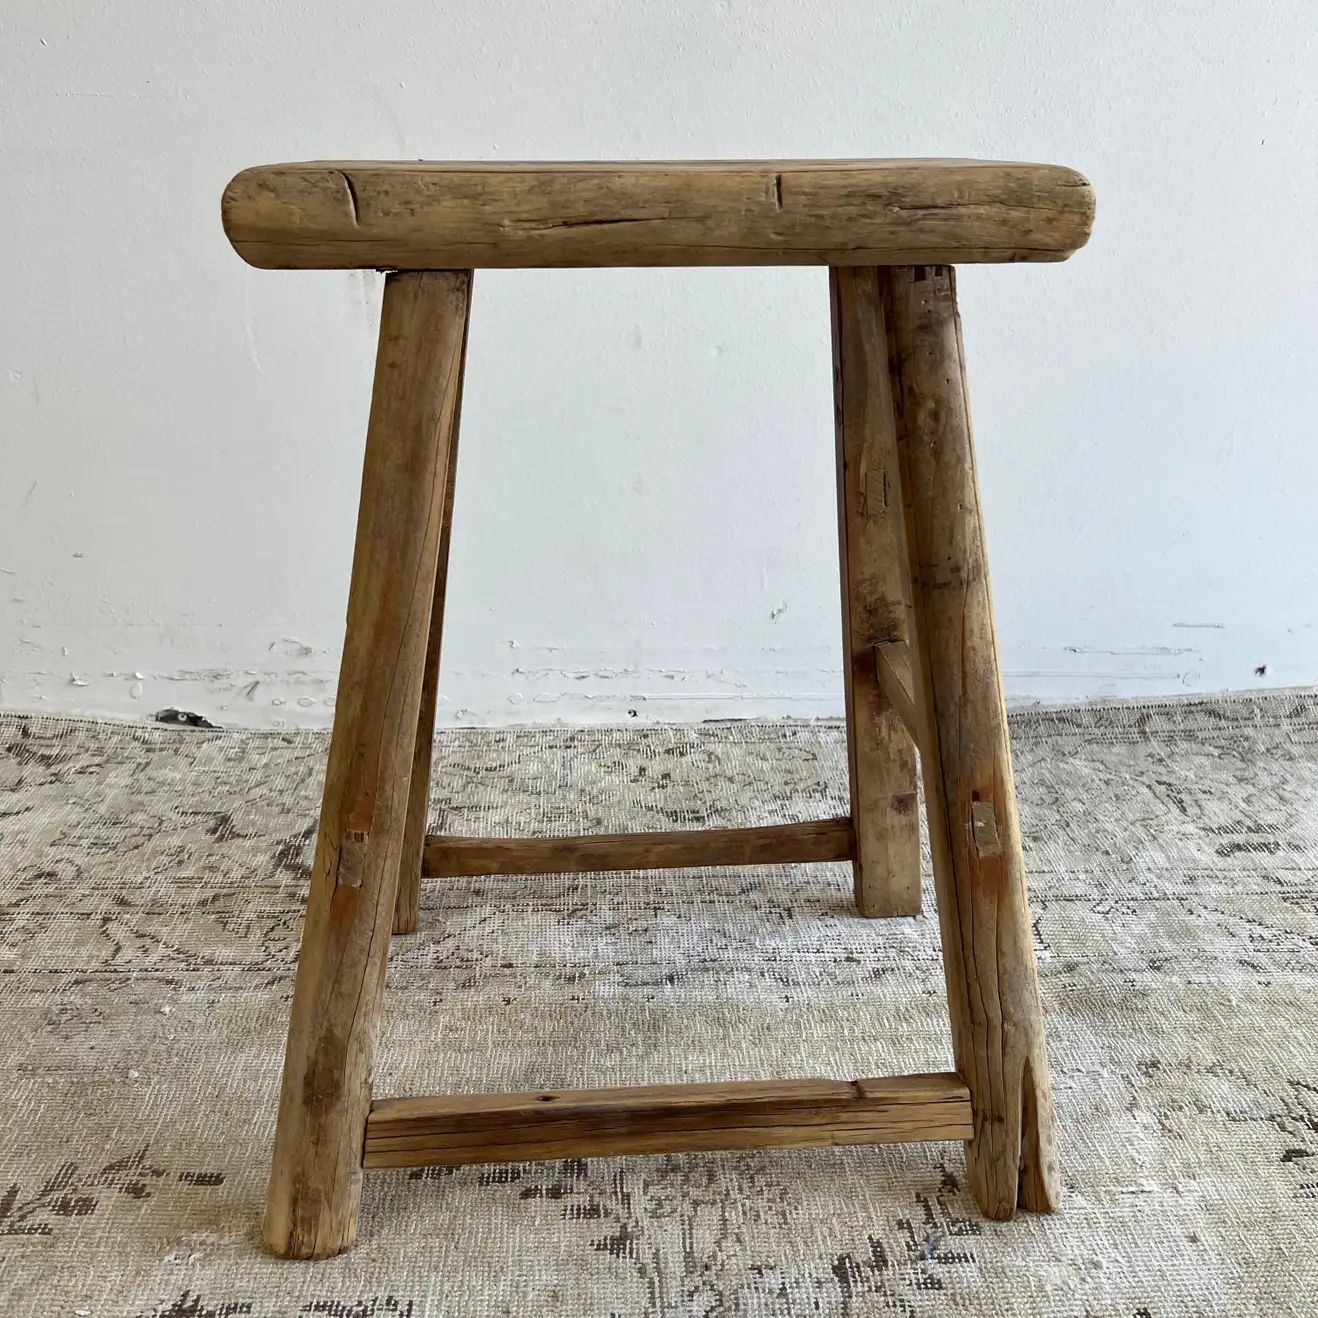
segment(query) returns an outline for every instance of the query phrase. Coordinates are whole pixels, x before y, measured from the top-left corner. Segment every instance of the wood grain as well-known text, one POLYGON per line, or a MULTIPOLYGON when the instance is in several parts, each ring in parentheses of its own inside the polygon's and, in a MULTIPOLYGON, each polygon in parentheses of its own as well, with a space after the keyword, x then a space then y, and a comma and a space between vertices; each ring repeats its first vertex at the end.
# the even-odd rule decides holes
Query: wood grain
POLYGON ((957 1075, 936 1074, 845 1082, 819 1079, 391 1099, 375 1102, 368 1119, 363 1162, 366 1168, 458 1165, 645 1153, 872 1144, 967 1138, 972 1129, 968 1090, 957 1075))
POLYGON ((313 162, 259 166, 239 173, 225 189, 221 210, 225 231, 239 254, 252 265, 270 268, 359 268, 436 269, 490 267, 674 266, 1053 261, 1064 259, 1087 241, 1095 208, 1092 191, 1083 176, 1063 166, 963 160, 778 161, 571 163, 313 162))
POLYGON ((414 933, 418 928, 423 857, 429 814, 430 786, 452 523, 454 505, 463 387, 470 316, 468 307, 460 351, 457 388, 445 475, 445 494, 420 706, 409 793, 408 811, 392 933, 404 935, 414 933))
POLYGON ((873 272, 845 267, 830 270, 845 696, 851 809, 856 831, 854 886, 857 910, 867 917, 918 915, 922 906, 916 754, 908 726, 881 686, 875 664, 875 646, 902 640, 906 634, 907 595, 903 518, 896 477, 888 468, 896 460, 888 440, 892 417, 886 343, 873 272))
POLYGON ((622 870, 818 862, 851 859, 854 853, 854 836, 850 818, 839 818, 750 828, 532 838, 483 838, 430 834, 425 843, 423 873, 427 877, 598 872, 622 870))
POLYGON ((875 669, 880 690, 898 715, 914 742, 919 736, 909 647, 905 641, 881 642, 874 647, 875 669))
POLYGON ((956 1065, 971 1090, 976 1132, 966 1147, 970 1186, 981 1209, 989 1218, 1010 1218, 1018 1207, 1050 1212, 1061 1198, 1054 1120, 1006 716, 1002 694, 964 371, 964 356, 952 269, 938 266, 876 270, 889 346, 895 408, 893 432, 906 514, 912 587, 911 651, 920 719, 924 780, 956 1065))
POLYGON ((355 1236, 360 1194, 361 1148, 370 1097, 370 1080, 404 836, 428 627, 432 600, 470 280, 467 272, 392 275, 386 280, 337 702, 307 909, 295 983, 265 1222, 265 1239, 275 1253, 288 1257, 327 1257, 347 1247, 355 1236))

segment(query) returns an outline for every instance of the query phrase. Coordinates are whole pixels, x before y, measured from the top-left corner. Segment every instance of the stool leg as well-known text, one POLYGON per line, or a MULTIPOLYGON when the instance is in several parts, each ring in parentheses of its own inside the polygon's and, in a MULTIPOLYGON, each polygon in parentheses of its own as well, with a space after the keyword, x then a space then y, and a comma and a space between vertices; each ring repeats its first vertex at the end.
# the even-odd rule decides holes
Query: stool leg
POLYGON ((273 1252, 288 1257, 326 1257, 344 1249, 355 1239, 372 1068, 404 831, 460 364, 470 285, 469 271, 392 274, 386 280, 336 712, 326 774, 319 831, 295 983, 265 1221, 265 1238, 273 1252))
POLYGON ((1009 1219, 1018 1207, 1050 1212, 1059 1202, 1060 1185, 1050 1084, 1006 718, 999 670, 964 374, 963 350, 952 268, 916 266, 877 270, 889 346, 896 443, 906 518, 912 590, 912 650, 928 816, 956 1064, 971 1092, 975 1133, 966 1146, 970 1187, 981 1209, 989 1218, 1009 1219))
POLYGON ((464 322, 456 397, 447 464, 444 505, 421 698, 393 928, 393 934, 412 934, 418 928, 423 847, 428 823, 431 770, 455 486, 468 320, 464 322))
POLYGON ((915 750, 906 726, 879 688, 874 646, 906 639, 907 593, 903 520, 889 439, 891 424, 886 345, 873 270, 834 267, 830 271, 845 687, 851 811, 855 834, 854 885, 856 905, 862 916, 914 916, 922 909, 915 750))

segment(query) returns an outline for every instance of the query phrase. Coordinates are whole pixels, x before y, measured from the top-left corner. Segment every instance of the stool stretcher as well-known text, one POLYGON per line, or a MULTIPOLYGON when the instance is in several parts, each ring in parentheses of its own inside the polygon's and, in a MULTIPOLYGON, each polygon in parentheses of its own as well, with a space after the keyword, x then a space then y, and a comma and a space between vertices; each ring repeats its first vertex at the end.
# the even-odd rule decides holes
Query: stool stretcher
POLYGON ((845 1081, 818 1079, 757 1081, 603 1089, 385 1099, 374 1103, 367 1121, 363 1163, 366 1168, 443 1166, 653 1153, 876 1144, 971 1138, 973 1125, 968 1088, 958 1075, 947 1073, 845 1081))
POLYGON ((849 860, 854 856, 854 829, 848 816, 823 820, 747 828, 531 838, 483 838, 436 834, 427 837, 423 855, 423 877, 483 876, 506 874, 544 874, 786 863, 802 863, 849 860))

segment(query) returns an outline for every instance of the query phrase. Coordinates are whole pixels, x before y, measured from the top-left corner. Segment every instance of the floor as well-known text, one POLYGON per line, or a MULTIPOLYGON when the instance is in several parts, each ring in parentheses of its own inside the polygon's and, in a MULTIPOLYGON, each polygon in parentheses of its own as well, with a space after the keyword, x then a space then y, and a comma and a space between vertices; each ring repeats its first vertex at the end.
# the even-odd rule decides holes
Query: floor
MULTIPOLYGON (((335 1318, 680 1316, 1314 1314, 1318 1281, 1318 695, 1288 695, 1021 713, 1012 724, 1068 1195, 1061 1214, 990 1225, 975 1213, 957 1145, 675 1156, 369 1175, 357 1249, 324 1264, 282 1264, 261 1252, 258 1223, 326 738, 314 733, 235 733, 0 715, 0 1313, 175 1318, 316 1314, 335 1318)), ((932 892, 921 919, 865 922, 853 917, 845 865, 436 881, 425 887, 420 935, 395 941, 377 1091, 386 1094, 806 1075, 858 1076, 950 1067, 932 892)), ((845 810, 843 734, 832 724, 716 724, 697 727, 467 731, 441 737, 433 812, 448 830, 470 833, 613 830, 787 821, 845 810)))

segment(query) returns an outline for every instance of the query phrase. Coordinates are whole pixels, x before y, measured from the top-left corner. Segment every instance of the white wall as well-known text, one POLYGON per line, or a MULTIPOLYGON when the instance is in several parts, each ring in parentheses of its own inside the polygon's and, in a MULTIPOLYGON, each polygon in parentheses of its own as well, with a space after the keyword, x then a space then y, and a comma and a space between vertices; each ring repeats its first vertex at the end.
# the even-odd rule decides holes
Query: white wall
MULTIPOLYGON (((966 5, 963 0, 725 0, 592 4, 140 0, 117 5, 5 0, 0 33, 0 706, 138 715, 179 704, 225 723, 326 722, 334 689, 380 286, 375 274, 253 272, 230 251, 219 228, 218 199, 228 176, 249 163, 329 157, 534 158, 965 155, 1065 162, 1089 173, 1100 201, 1095 239, 1068 265, 965 270, 962 299, 1008 693, 1017 699, 1131 696, 1318 682, 1318 102, 1318 5, 1302 0, 1260 6, 1181 0, 966 5)), ((792 270, 478 274, 452 567, 443 718, 464 721, 822 715, 841 709, 825 273, 792 270)))

